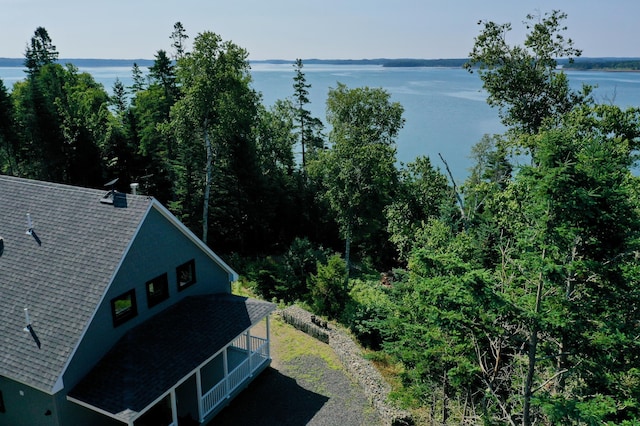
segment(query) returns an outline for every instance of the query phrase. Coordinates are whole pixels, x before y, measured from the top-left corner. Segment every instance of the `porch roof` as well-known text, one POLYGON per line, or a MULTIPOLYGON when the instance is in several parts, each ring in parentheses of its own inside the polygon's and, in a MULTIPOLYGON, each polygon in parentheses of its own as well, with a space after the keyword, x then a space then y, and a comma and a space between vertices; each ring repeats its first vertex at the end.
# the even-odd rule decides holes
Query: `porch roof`
POLYGON ((276 308, 272 303, 226 294, 187 297, 139 326, 129 331, 70 393, 69 397, 126 422, 130 420, 181 381, 247 329, 261 321, 276 308))

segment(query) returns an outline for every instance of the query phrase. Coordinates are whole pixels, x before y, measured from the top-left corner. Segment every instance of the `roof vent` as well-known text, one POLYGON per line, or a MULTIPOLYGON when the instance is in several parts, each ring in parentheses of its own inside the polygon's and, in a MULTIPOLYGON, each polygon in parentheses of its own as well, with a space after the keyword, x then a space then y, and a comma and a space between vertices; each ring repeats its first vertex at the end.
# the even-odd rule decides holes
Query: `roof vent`
POLYGON ((101 203, 106 204, 114 204, 114 196, 116 192, 115 189, 115 184, 117 183, 118 179, 119 178, 115 178, 104 185, 106 187, 110 188, 109 192, 104 195, 100 200, 101 203))
POLYGON ((24 329, 24 331, 29 332, 33 339, 39 349, 41 348, 41 343, 33 328, 31 324, 29 315, 28 310, 29 309, 25 307, 24 309, 26 325, 24 329))
POLYGON ((30 214, 28 212, 26 215, 27 227, 27 229, 25 233, 32 236, 38 245, 41 246, 42 243, 40 239, 35 232, 30 214))
POLYGON ((2 256, 4 249, 4 241, 2 237, 0 237, 0 256, 2 256))

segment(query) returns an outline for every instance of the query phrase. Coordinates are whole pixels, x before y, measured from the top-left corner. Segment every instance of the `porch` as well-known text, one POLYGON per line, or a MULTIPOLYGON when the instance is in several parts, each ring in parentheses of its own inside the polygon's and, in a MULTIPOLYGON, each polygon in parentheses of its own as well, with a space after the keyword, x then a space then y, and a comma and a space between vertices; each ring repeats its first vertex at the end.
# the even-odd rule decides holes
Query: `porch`
POLYGON ((270 360, 268 331, 269 325, 268 316, 263 327, 258 326, 246 331, 173 388, 134 420, 133 426, 150 426, 162 425, 177 426, 183 424, 202 424, 209 421, 223 408, 263 370, 269 366, 270 360), (254 335, 256 329, 267 329, 266 337, 254 335))
POLYGON ((67 399, 76 405, 90 410, 104 419, 110 418, 113 425, 143 426, 200 424, 208 421, 270 364, 269 333, 269 315, 276 307, 271 303, 230 295, 213 295, 187 298, 148 321, 129 331, 77 386, 67 395, 67 399))

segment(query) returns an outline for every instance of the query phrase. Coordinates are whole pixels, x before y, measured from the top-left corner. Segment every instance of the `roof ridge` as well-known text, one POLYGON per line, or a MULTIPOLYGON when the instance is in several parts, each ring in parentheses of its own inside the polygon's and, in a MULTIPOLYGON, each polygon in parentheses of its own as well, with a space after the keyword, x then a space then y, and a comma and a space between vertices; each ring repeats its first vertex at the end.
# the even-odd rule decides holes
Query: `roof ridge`
POLYGON ((41 181, 33 179, 18 177, 4 175, 0 175, 0 181, 4 180, 13 182, 18 181, 22 184, 42 188, 47 188, 59 190, 73 191, 80 193, 92 194, 96 192, 107 192, 110 190, 106 188, 89 188, 71 184, 51 182, 41 181))

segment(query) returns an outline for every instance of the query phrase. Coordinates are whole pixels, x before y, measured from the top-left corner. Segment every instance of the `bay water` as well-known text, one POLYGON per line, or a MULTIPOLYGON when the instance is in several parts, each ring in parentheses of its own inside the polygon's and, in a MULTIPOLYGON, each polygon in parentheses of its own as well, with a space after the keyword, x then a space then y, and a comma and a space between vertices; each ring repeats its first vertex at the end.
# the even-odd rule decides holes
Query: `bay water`
MULTIPOLYGON (((350 88, 360 87, 383 88, 391 95, 391 101, 398 102, 404 107, 405 124, 397 139, 397 160, 402 163, 412 162, 419 155, 429 156, 434 165, 445 170, 439 154, 447 161, 456 180, 464 180, 472 163, 469 157, 471 148, 485 134, 501 133, 505 130, 498 117, 498 110, 488 106, 479 76, 460 68, 438 68, 432 67, 394 68, 371 65, 327 65, 313 64, 302 67, 309 85, 309 109, 313 115, 325 121, 326 109, 325 103, 329 89, 336 87, 339 81, 350 88)), ((572 86, 578 88, 583 83, 595 86, 594 96, 598 102, 613 103, 622 107, 640 106, 640 73, 624 72, 566 71, 572 86)), ((252 63, 253 87, 262 94, 263 105, 269 107, 278 99, 284 99, 293 95, 293 79, 295 72, 291 64, 262 63, 252 63)), ((131 67, 105 67, 79 68, 90 73, 110 93, 117 78, 127 86, 132 84, 131 67)), ((24 80, 25 74, 22 68, 0 68, 0 77, 9 90, 16 81, 24 80)))

